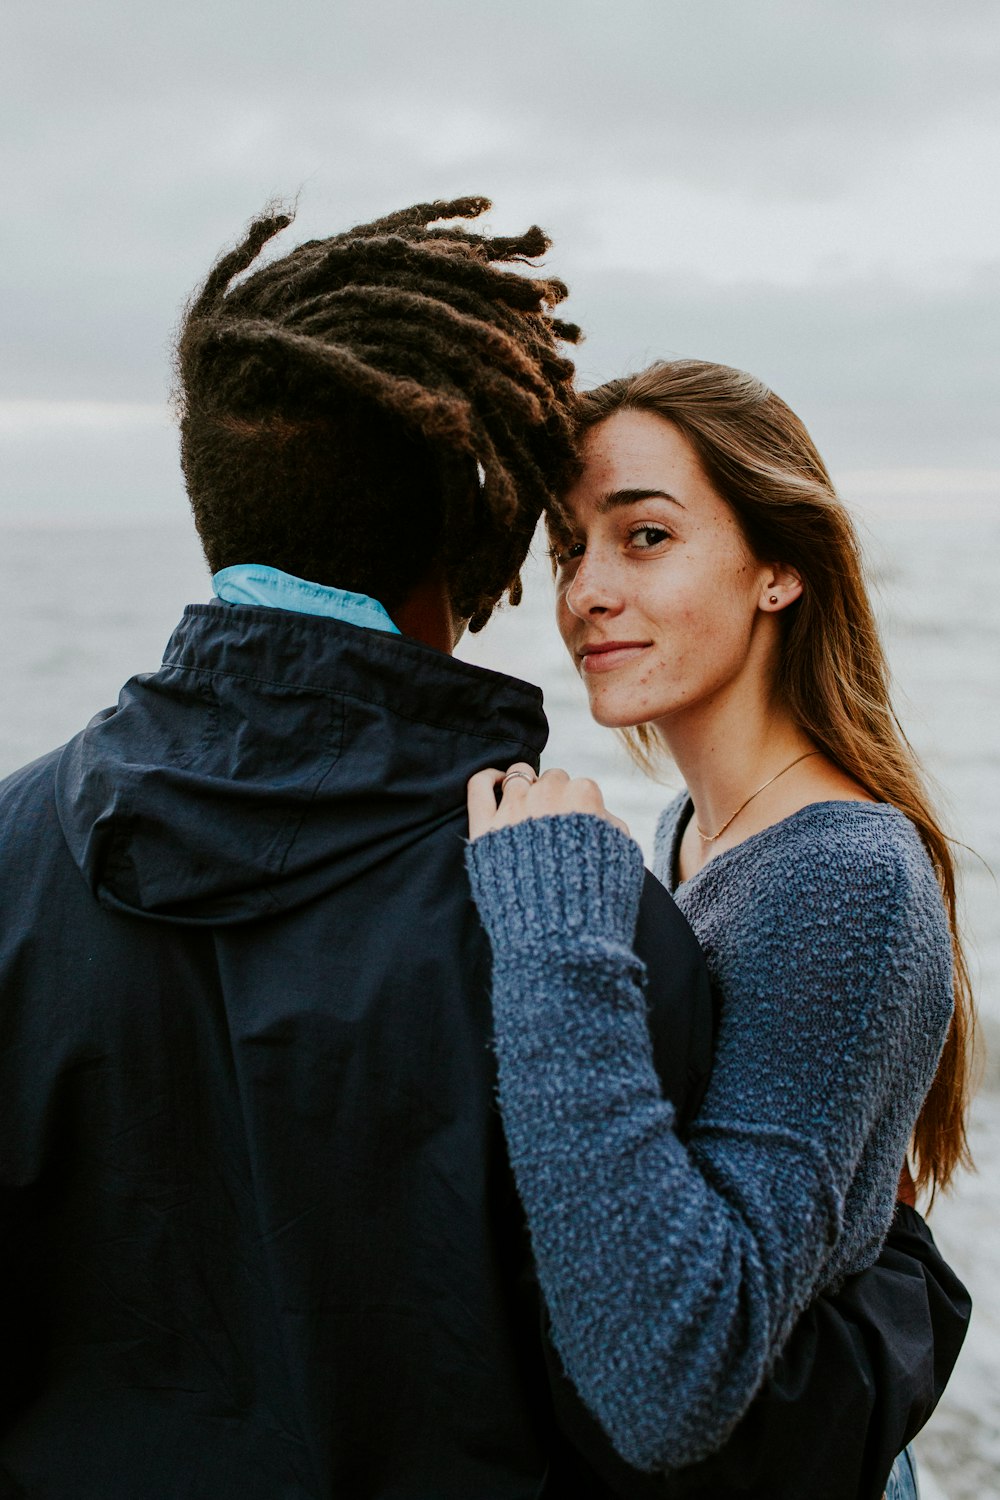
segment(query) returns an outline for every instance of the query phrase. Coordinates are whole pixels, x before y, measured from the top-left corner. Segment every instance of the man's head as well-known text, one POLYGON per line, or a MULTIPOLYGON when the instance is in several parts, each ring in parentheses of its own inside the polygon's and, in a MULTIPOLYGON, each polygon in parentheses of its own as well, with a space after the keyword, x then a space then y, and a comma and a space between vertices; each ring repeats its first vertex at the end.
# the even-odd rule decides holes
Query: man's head
POLYGON ((577 342, 579 331, 550 312, 567 295, 564 284, 501 268, 542 255, 549 243, 537 226, 518 238, 487 237, 441 221, 475 218, 491 206, 483 197, 415 206, 325 240, 311 241, 242 278, 267 242, 292 221, 283 213, 257 219, 238 248, 220 259, 187 310, 179 337, 177 359, 183 468, 198 530, 212 571, 237 563, 267 564, 316 582, 374 595, 392 612, 435 570, 442 575, 454 613, 478 629, 506 590, 516 603, 519 571, 541 510, 565 484, 573 463, 571 363, 559 354, 558 341, 577 342))

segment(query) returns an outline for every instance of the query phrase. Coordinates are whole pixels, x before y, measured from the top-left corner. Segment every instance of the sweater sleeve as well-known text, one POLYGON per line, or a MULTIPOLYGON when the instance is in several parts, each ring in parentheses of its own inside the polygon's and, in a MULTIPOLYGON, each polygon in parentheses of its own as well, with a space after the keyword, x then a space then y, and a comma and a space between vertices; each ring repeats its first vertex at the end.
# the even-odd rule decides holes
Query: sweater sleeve
POLYGON ((709 1094, 689 1145, 679 1142, 653 1066, 640 967, 631 950, 643 862, 636 844, 603 820, 580 814, 535 820, 487 835, 469 847, 467 860, 474 895, 494 952, 494 1017, 501 1103, 508 1143, 560 1356, 580 1394, 629 1464, 645 1470, 682 1468, 717 1449, 753 1400, 798 1313, 819 1289, 824 1263, 843 1223, 844 1198, 901 1039, 899 1010, 884 998, 893 944, 893 870, 861 893, 843 888, 851 867, 825 865, 776 892, 768 924, 754 928, 753 977, 726 1007, 709 1094))

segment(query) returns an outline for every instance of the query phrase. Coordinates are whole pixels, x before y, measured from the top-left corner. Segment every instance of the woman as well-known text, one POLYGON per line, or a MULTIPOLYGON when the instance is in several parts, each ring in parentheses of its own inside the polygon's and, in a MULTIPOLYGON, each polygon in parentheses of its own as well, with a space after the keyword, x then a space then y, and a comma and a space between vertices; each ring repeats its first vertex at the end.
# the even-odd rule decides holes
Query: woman
POLYGON ((894 1208, 899 1173, 911 1148, 919 1188, 943 1187, 964 1158, 970 994, 954 920, 954 864, 889 701, 887 676, 849 519, 801 422, 760 382, 728 368, 681 360, 605 386, 582 399, 582 472, 552 524, 561 634, 585 682, 596 721, 627 732, 647 759, 662 745, 675 758, 689 790, 666 809, 657 831, 657 872, 696 929, 722 1000, 713 1082, 687 1144, 679 1142, 653 1072, 632 942, 643 859, 592 783, 522 767, 483 773, 470 784, 470 877, 494 950, 494 1005, 504 1121, 558 1346, 568 1373, 625 1458, 643 1470, 683 1467, 717 1448, 747 1408, 803 1306, 876 1258, 894 1208))

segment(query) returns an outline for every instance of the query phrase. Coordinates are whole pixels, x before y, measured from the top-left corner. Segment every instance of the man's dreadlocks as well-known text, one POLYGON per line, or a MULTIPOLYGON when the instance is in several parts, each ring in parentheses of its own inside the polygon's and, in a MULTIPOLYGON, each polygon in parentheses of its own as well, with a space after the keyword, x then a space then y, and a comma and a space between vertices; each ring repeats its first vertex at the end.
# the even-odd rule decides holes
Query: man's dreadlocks
POLYGON ((317 582, 375 595, 391 610, 441 560, 454 612, 479 629, 504 591, 519 600, 518 574, 540 513, 565 484, 573 466, 571 362, 559 354, 557 341, 576 343, 580 330, 551 316, 566 294, 564 283, 499 268, 502 263, 528 263, 545 252, 550 242, 537 226, 518 237, 491 237, 440 221, 476 218, 491 206, 486 198, 474 197, 414 206, 331 238, 306 243, 234 284, 292 216, 279 212, 254 220, 240 246, 220 259, 186 312, 177 346, 183 468, 202 542, 212 571, 237 562, 268 564, 317 582))

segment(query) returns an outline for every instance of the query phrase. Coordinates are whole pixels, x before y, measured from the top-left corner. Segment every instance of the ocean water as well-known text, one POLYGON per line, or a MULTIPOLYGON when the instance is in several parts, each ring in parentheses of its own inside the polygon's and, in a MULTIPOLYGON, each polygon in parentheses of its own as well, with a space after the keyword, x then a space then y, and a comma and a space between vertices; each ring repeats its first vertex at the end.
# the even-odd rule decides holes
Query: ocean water
MULTIPOLYGON (((841 489, 858 516, 897 690, 897 712, 934 782, 946 823, 959 840, 965 916, 987 1043, 983 1088, 977 1104, 972 1138, 980 1170, 937 1206, 931 1221, 941 1244, 974 1293, 977 1317, 948 1395, 920 1440, 926 1499, 965 1500, 1000 1494, 1000 1114, 1000 623, 1000 475, 918 471, 841 476, 841 489)), ((177 523, 143 526, 0 523, 4 584, 0 597, 0 776, 63 741, 116 696, 121 683, 135 671, 153 670, 184 603, 209 598, 209 581, 192 530, 182 517, 177 523)), ((624 817, 648 854, 657 813, 679 783, 667 768, 660 786, 637 773, 613 735, 591 724, 583 692, 551 624, 552 585, 541 557, 527 567, 525 604, 501 612, 485 632, 459 647, 464 658, 540 683, 545 692, 552 733, 544 761, 599 780, 609 806, 624 817)))

